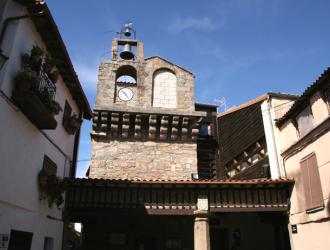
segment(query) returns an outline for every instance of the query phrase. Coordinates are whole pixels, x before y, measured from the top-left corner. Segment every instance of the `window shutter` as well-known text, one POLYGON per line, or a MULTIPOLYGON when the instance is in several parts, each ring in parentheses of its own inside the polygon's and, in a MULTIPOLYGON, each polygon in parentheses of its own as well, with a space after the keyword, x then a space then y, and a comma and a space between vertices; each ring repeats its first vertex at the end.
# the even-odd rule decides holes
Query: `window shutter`
POLYGON ((49 157, 45 155, 44 157, 43 166, 43 171, 48 175, 56 175, 57 170, 57 166, 49 157))
POLYGON ((63 116, 63 125, 65 125, 65 121, 66 123, 71 116, 72 110, 72 109, 67 100, 65 103, 65 104, 63 116))
POLYGON ((306 209, 310 208, 312 203, 311 200, 311 193, 309 176, 308 165, 308 159, 305 160, 300 163, 300 164, 302 176, 302 182, 304 190, 305 196, 305 205, 306 209))
POLYGON ((301 161, 300 164, 302 176, 302 180, 304 189, 305 197, 305 202, 306 210, 309 210, 317 208, 322 207, 324 206, 322 189, 321 184, 319 172, 317 163, 316 156, 314 153, 301 161))
POLYGON ((309 159, 308 162, 309 173, 311 181, 311 191, 312 207, 310 208, 315 208, 324 206, 323 195, 322 190, 320 177, 317 163, 316 156, 314 153, 309 159))

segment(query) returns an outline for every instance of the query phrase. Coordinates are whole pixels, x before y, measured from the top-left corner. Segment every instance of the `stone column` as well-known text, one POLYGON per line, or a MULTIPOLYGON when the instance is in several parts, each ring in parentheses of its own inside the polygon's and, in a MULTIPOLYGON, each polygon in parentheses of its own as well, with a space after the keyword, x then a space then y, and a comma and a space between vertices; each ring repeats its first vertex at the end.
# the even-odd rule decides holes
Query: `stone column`
POLYGON ((210 235, 209 231, 208 206, 208 201, 207 197, 198 197, 197 206, 198 210, 194 212, 195 216, 194 229, 194 249, 197 250, 210 250, 210 235))

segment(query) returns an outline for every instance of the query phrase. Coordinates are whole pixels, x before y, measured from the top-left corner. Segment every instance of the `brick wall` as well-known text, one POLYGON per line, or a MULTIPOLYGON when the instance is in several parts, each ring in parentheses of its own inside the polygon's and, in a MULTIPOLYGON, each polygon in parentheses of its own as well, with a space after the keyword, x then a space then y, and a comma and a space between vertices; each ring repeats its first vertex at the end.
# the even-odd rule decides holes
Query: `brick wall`
POLYGON ((176 143, 156 142, 146 141, 148 142, 128 141, 113 141, 105 143, 99 142, 93 142, 93 159, 90 166, 90 178, 125 179, 134 179, 138 178, 143 179, 191 179, 191 173, 197 173, 197 152, 195 143, 176 143))

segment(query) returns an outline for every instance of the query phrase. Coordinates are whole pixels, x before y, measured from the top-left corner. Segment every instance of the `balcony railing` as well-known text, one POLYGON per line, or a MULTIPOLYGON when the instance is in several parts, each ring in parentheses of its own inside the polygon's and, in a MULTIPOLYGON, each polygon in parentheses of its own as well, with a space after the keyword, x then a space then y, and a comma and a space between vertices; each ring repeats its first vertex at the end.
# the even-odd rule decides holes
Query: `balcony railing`
POLYGON ((46 90, 51 97, 53 101, 54 100, 56 91, 56 86, 53 82, 49 77, 47 73, 43 72, 42 67, 39 73, 39 78, 40 80, 38 88, 38 92, 42 93, 46 90))
POLYGON ((44 72, 41 66, 38 75, 39 81, 37 89, 31 89, 27 91, 15 90, 13 92, 12 98, 16 104, 30 121, 39 129, 56 129, 57 123, 54 117, 54 114, 49 107, 49 105, 54 105, 55 100, 56 88, 55 83, 49 78, 48 74, 44 72))

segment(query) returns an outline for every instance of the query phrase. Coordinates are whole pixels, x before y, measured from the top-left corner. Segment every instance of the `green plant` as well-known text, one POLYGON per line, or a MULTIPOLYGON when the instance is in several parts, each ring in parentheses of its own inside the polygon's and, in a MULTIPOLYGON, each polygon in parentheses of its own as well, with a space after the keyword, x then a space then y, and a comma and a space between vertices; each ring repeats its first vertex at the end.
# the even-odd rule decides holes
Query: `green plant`
POLYGON ((31 63, 31 56, 27 53, 26 53, 22 55, 21 58, 22 63, 24 68, 32 68, 30 67, 31 63))
POLYGON ((62 109, 58 102, 57 103, 54 99, 53 101, 52 95, 46 90, 48 89, 45 89, 41 92, 37 93, 39 97, 42 102, 51 113, 57 115, 62 109))
POLYGON ((47 175, 43 170, 39 173, 38 177, 38 181, 40 193, 40 200, 45 199, 47 199, 48 205, 51 209, 54 203, 55 203, 58 209, 60 207, 64 201, 63 194, 67 189, 68 185, 68 184, 67 180, 63 179, 60 178, 55 175, 47 175))
POLYGON ((47 54, 43 65, 43 71, 46 73, 48 73, 53 69, 54 65, 54 60, 49 56, 47 54))
POLYGON ((13 80, 15 85, 15 88, 20 90, 23 91, 33 90, 37 89, 37 88, 39 81, 37 76, 35 72, 31 70, 27 69, 24 70, 19 72, 15 75, 13 80))
POLYGON ((51 107, 51 111, 52 113, 57 115, 58 113, 62 111, 62 108, 58 102, 54 100, 52 100, 51 107))
POLYGON ((40 56, 44 55, 44 51, 38 46, 34 45, 31 50, 31 56, 34 57, 42 57, 40 56))

